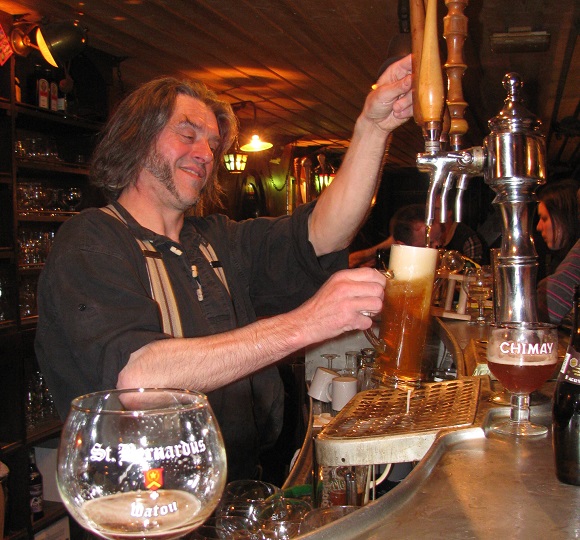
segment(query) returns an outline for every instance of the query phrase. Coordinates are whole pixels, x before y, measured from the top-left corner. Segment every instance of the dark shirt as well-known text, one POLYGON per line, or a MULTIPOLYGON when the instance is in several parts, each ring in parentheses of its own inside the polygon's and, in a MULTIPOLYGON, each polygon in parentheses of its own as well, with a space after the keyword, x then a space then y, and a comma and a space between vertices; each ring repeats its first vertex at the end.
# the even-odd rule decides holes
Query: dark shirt
POLYGON ((548 276, 539 282, 537 289, 537 304, 539 320, 559 325, 565 322, 571 323, 565 319, 570 317, 573 306, 573 301, 575 288, 580 282, 580 239, 575 244, 553 274, 548 276))
POLYGON ((484 247, 484 243, 476 231, 464 223, 458 222, 454 234, 450 241, 445 246, 445 250, 455 250, 479 264, 489 264, 488 250, 484 247))
MULTIPOLYGON (((38 292, 39 318, 36 341, 36 354, 60 415, 65 417, 73 398, 84 393, 115 388, 118 375, 133 352, 153 341, 171 337, 162 332, 158 304, 152 299, 146 264, 135 238, 151 239, 162 257, 173 285, 185 337, 206 336, 244 326, 263 316, 269 316, 293 309, 310 297, 333 272, 348 265, 347 251, 343 251, 317 258, 308 239, 307 221, 313 205, 299 206, 292 216, 235 222, 220 214, 202 218, 186 218, 178 244, 139 225, 121 206, 117 205, 129 226, 97 209, 87 209, 61 226, 39 281, 38 292), (210 242, 223 266, 231 297, 200 250, 201 235, 210 242), (203 291, 203 301, 198 301, 197 284, 192 275, 191 266, 196 264, 203 291)), ((278 374, 269 369, 263 373, 231 384, 209 395, 227 445, 229 479, 251 476, 260 443, 261 430, 268 421, 256 417, 254 403, 262 410, 267 407, 255 393, 255 387, 267 386, 273 394, 281 391, 278 374)))

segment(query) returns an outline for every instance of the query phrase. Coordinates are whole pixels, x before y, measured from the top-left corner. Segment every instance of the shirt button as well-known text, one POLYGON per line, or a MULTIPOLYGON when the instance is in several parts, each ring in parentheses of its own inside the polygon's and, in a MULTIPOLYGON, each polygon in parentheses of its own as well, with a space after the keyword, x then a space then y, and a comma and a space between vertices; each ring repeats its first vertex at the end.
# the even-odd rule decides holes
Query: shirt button
POLYGON ((86 305, 84 304, 79 304, 78 306, 78 310, 81 311, 87 310, 86 309, 86 305))

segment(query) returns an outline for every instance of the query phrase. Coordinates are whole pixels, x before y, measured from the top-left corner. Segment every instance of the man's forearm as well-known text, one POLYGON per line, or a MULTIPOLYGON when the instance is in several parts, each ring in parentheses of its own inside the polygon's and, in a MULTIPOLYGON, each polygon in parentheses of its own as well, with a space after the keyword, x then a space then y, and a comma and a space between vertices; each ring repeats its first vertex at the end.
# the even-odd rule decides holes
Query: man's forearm
POLYGON ((310 218, 309 227, 309 238, 319 256, 348 247, 370 211, 370 202, 375 193, 388 135, 371 122, 362 117, 358 121, 348 150, 333 182, 321 195, 310 218))
POLYGON ((184 388, 207 392, 244 377, 284 357, 303 346, 301 336, 293 326, 291 317, 282 315, 260 321, 242 328, 227 332, 199 338, 181 338, 160 340, 152 342, 132 354, 126 366, 120 373, 117 386, 121 388, 154 386, 184 388))

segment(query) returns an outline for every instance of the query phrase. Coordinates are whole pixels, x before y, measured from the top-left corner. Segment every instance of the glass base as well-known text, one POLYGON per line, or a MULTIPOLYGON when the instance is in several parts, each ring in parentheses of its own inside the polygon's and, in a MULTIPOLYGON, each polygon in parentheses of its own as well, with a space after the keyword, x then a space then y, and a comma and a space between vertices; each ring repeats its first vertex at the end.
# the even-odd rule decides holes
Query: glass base
POLYGON ((542 436, 548 434, 548 428, 544 426, 533 424, 530 422, 515 422, 511 420, 506 420, 496 424, 491 427, 491 431, 503 435, 522 437, 533 436, 542 436))

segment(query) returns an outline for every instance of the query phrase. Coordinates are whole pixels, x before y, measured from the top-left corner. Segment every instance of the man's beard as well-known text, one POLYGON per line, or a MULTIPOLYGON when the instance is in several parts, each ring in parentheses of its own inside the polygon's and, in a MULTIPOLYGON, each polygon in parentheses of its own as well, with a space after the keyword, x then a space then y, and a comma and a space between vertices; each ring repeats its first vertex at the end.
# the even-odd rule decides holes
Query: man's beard
MULTIPOLYGON (((164 159, 162 155, 154 150, 149 155, 145 163, 144 168, 158 180, 167 190, 171 194, 179 201, 183 202, 177 190, 172 169, 168 160, 164 159)), ((193 203, 189 203, 188 206, 191 207, 197 205, 197 200, 193 203)), ((205 184, 200 193, 200 197, 205 188, 205 184)))
POLYGON ((163 186, 173 195, 177 198, 179 198, 172 172, 169 162, 163 158, 160 154, 153 150, 148 156, 144 166, 144 168, 160 181, 163 186))

